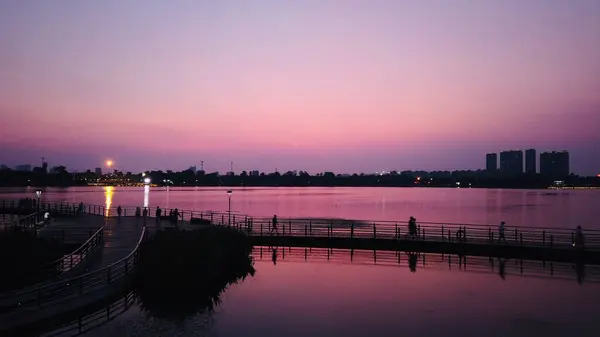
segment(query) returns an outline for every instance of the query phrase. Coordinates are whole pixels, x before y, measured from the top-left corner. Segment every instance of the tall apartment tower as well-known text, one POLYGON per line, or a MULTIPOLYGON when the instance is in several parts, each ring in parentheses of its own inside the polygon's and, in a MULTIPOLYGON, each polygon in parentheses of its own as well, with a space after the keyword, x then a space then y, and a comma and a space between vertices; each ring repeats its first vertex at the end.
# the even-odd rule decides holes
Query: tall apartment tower
POLYGON ((486 154, 486 170, 489 172, 496 172, 498 168, 498 155, 495 153, 490 153, 486 154))
POLYGON ((537 172, 536 167, 537 163, 536 159, 536 150, 534 149, 529 149, 525 151, 525 172, 530 174, 534 174, 537 172))
POLYGON ((550 152, 544 152, 540 154, 540 173, 545 176, 555 179, 560 179, 568 177, 570 173, 570 162, 569 153, 566 151, 554 151, 550 152))
POLYGON ((518 175, 523 173, 523 151, 519 150, 512 150, 510 151, 504 151, 500 153, 500 173, 508 175, 518 175))

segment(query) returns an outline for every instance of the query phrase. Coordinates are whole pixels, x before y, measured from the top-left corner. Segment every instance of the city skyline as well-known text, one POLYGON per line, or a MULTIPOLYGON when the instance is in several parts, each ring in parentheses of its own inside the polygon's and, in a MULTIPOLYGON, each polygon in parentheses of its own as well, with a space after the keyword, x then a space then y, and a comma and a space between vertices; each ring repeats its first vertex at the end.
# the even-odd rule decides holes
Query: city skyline
POLYGON ((0 114, 2 118, 0 163, 12 166, 37 162, 40 157, 75 170, 93 169, 110 157, 121 171, 182 169, 205 162, 205 171, 227 171, 232 160, 236 170, 285 171, 296 169, 312 172, 375 172, 383 170, 482 170, 482 155, 511 148, 538 149, 538 153, 553 149, 568 150, 573 173, 595 176, 600 170, 600 51, 600 1, 586 0, 570 2, 536 0, 526 1, 343 1, 238 1, 167 3, 140 1, 61 1, 51 4, 40 2, 4 2, 0 4, 0 70, 0 114))

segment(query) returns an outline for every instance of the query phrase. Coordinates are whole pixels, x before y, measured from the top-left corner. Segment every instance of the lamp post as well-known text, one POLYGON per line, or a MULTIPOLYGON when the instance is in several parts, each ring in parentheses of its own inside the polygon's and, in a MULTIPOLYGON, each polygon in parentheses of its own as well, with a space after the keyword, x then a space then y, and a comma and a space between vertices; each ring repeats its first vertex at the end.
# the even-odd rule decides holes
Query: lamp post
POLYGON ((228 224, 230 227, 231 223, 231 202, 232 190, 227 190, 228 200, 228 224))
POLYGON ((36 193, 37 199, 36 205, 37 211, 36 210, 37 216, 39 216, 40 206, 40 199, 42 192, 42 191, 38 189, 35 193, 36 193))

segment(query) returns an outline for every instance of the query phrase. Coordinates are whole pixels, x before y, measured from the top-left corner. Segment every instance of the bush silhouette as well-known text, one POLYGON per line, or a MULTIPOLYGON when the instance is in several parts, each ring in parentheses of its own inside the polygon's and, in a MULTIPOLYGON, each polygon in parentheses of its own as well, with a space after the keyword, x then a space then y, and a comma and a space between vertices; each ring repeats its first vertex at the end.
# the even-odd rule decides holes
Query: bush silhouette
POLYGON ((244 279, 248 275, 255 275, 251 256, 252 246, 246 236, 232 229, 224 227, 209 227, 198 231, 180 231, 176 230, 160 231, 150 239, 144 242, 140 248, 140 259, 134 282, 135 289, 143 309, 154 316, 175 320, 182 320, 190 316, 212 310, 220 303, 220 295, 229 285, 244 279))

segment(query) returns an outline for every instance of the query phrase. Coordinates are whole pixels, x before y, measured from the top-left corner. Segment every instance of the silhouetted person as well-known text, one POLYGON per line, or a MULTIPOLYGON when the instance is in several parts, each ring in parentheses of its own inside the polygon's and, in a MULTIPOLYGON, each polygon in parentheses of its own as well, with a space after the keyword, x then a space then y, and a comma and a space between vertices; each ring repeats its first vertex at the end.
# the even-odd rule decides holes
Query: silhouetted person
POLYGON ((407 253, 409 258, 409 268, 411 272, 415 273, 416 271, 418 260, 418 255, 415 253, 407 253))
POLYGON ((417 227, 416 220, 415 218, 411 216, 408 223, 409 235, 410 237, 411 235, 413 239, 415 239, 417 235, 417 227))
POLYGON ((272 261, 275 266, 277 262, 277 249, 273 248, 272 253, 272 261))
POLYGON ((122 209, 120 205, 117 207, 117 211, 118 217, 121 217, 122 211, 122 209))
POLYGON ((141 209, 138 205, 136 208, 135 215, 137 217, 141 217, 141 209))
POLYGON ((585 242, 584 243, 585 240, 584 235, 582 231, 582 227, 581 226, 577 226, 575 238, 574 247, 578 249, 583 250, 585 242))
POLYGON ((48 224, 51 222, 50 214, 49 212, 45 212, 44 215, 44 221, 47 225, 48 224))
POLYGON ((274 231, 278 236, 278 220, 276 215, 274 215, 272 219, 272 222, 271 235, 274 231))
POLYGON ((173 216, 172 221, 176 224, 178 223, 179 213, 178 209, 176 208, 173 212, 173 216))
POLYGON ((143 210, 143 214, 144 220, 148 215, 148 208, 146 207, 145 206, 143 210))
POLYGON ((78 207, 78 214, 82 214, 84 209, 84 206, 82 202, 81 201, 78 207))
POLYGON ((498 241, 501 242, 506 242, 505 235, 505 223, 506 222, 502 221, 499 226, 499 232, 498 241))
POLYGON ((158 205, 156 208, 155 215, 157 223, 159 220, 160 222, 161 214, 162 216, 162 211, 159 207, 158 205))

